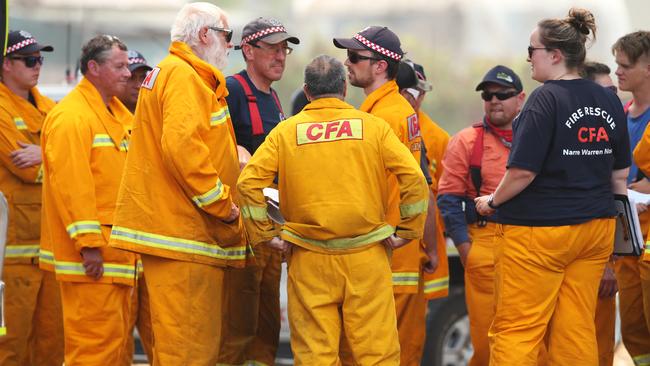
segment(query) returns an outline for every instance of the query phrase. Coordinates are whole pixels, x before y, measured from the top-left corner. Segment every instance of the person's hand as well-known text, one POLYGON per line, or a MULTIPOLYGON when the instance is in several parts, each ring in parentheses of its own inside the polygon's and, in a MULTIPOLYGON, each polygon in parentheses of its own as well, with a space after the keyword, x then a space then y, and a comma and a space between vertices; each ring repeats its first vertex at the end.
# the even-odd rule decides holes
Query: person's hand
POLYGON ((628 185, 628 188, 634 190, 638 192, 647 194, 650 193, 650 182, 647 178, 643 178, 638 181, 632 183, 628 185))
POLYGON ((464 268, 466 266, 466 262, 470 251, 471 249, 471 243, 469 242, 464 242, 460 244, 456 246, 456 247, 458 251, 461 262, 464 268))
POLYGON ((243 147, 239 145, 237 145, 237 149, 240 168, 240 172, 244 168, 249 161, 251 157, 251 154, 243 147))
POLYGON ((646 204, 642 203, 636 203, 636 208, 638 213, 640 214, 646 211, 647 211, 648 207, 646 204))
POLYGON ((608 264, 605 268, 603 275, 600 282, 598 293, 598 298, 614 297, 618 290, 617 283, 614 272, 608 264))
POLYGON ((85 269, 85 274, 95 280, 99 280, 103 275, 104 271, 103 262, 103 258, 101 253, 100 248, 85 247, 81 249, 81 254, 83 261, 83 265, 85 269))
POLYGON ((275 250, 277 250, 285 254, 288 252, 292 245, 292 244, 278 237, 274 237, 265 244, 269 246, 269 247, 275 250))
POLYGON ((21 148, 10 153, 10 158, 12 159, 12 163, 18 168, 27 168, 32 166, 41 164, 42 162, 41 148, 39 145, 31 144, 26 143, 18 141, 17 143, 21 148))
POLYGON ((394 234, 390 236, 383 240, 384 245, 385 245, 392 249, 396 249, 401 247, 405 245, 411 241, 410 239, 406 239, 398 237, 398 236, 394 234))
POLYGON ((486 195, 479 197, 475 198, 476 209, 478 213, 482 216, 489 216, 495 213, 496 210, 489 207, 488 203, 489 199, 490 201, 491 195, 486 195))
POLYGON ((231 205, 231 211, 229 215, 229 216, 222 220, 224 222, 228 224, 230 224, 234 222, 239 217, 240 211, 238 207, 238 206, 233 203, 231 205))
POLYGON ((425 272, 429 273, 433 273, 437 269, 439 262, 436 248, 435 248, 431 250, 425 248, 425 254, 427 255, 428 261, 424 264, 423 269, 425 272))

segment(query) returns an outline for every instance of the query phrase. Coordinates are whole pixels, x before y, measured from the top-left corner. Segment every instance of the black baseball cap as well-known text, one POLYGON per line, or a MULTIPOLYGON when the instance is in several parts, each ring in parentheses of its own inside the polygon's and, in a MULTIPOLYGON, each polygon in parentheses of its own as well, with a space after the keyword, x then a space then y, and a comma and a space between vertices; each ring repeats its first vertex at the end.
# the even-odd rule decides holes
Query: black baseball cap
POLYGON ((145 68, 148 70, 152 70, 152 67, 148 65, 146 60, 143 55, 139 52, 135 50, 128 50, 127 54, 128 56, 128 68, 130 72, 132 72, 139 68, 145 68))
POLYGON ((33 36, 29 32, 22 30, 13 30, 8 33, 6 54, 27 54, 39 51, 52 52, 54 48, 50 45, 45 45, 39 44, 33 36))
POLYGON ((412 88, 417 88, 427 92, 432 91, 432 86, 426 79, 422 65, 417 64, 408 59, 400 62, 396 79, 399 89, 412 88))
POLYGON ((242 32, 242 38, 240 44, 236 49, 240 49, 245 43, 249 43, 257 41, 263 41, 270 44, 276 44, 285 41, 295 44, 299 44, 300 40, 296 37, 288 34, 282 23, 275 19, 259 17, 245 25, 242 32))
POLYGON ((401 48, 401 43, 397 35, 386 27, 378 26, 371 26, 364 29, 350 38, 334 38, 333 42, 336 48, 358 50, 368 50, 373 51, 397 61, 401 60, 404 54, 401 48))
POLYGON ((507 87, 512 87, 518 92, 522 92, 523 88, 522 83, 519 77, 514 71, 507 67, 502 65, 498 65, 493 68, 487 72, 482 81, 476 87, 475 91, 483 90, 486 84, 491 83, 501 85, 507 87))

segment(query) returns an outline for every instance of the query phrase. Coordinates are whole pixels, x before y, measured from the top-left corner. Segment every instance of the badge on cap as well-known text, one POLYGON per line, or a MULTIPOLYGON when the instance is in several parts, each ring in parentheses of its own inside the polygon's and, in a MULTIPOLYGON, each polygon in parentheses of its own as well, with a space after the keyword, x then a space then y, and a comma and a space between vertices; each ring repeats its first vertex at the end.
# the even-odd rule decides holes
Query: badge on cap
POLYGON ((513 78, 509 75, 503 72, 498 72, 496 76, 496 78, 504 80, 510 83, 513 83, 513 78))

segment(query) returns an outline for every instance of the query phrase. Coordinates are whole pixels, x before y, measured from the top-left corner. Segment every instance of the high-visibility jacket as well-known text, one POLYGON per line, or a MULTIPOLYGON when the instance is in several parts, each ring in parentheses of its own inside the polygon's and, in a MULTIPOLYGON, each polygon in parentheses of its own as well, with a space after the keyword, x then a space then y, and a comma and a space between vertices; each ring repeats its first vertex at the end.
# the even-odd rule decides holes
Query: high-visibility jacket
MULTIPOLYGON (((423 141, 426 147, 427 158, 429 162, 429 169, 433 182, 430 187, 436 197, 438 183, 442 174, 442 159, 450 138, 449 134, 437 124, 423 111, 419 109, 418 116, 423 141)), ((444 223, 439 211, 436 208, 436 237, 437 243, 438 265, 437 269, 432 273, 423 272, 424 287, 423 292, 427 299, 443 297, 448 295, 449 279, 449 274, 447 256, 446 241, 444 235, 444 223)))
MULTIPOLYGON (((634 149, 633 154, 634 161, 638 167, 646 176, 650 176, 650 122, 645 130, 641 139, 634 149)), ((650 214, 646 211, 640 215, 640 225, 645 236, 649 232, 650 218, 650 214)), ((643 260, 650 261, 650 240, 646 240, 645 248, 643 256, 643 260)))
POLYGON ((128 147, 128 136, 123 122, 128 116, 128 110, 113 96, 107 108, 97 90, 91 82, 84 78, 48 115, 44 123, 41 139, 43 154, 44 173, 43 188, 43 223, 41 233, 42 243, 40 260, 41 268, 55 271, 58 281, 117 283, 133 285, 136 273, 134 254, 107 247, 119 185, 128 147), (86 276, 80 252, 85 247, 101 247, 104 264, 104 276, 98 281, 86 276))
POLYGON ((179 260, 222 266, 243 266, 246 255, 246 242, 241 218, 229 225, 221 221, 229 216, 232 204, 237 199, 234 187, 239 173, 239 165, 234 134, 225 97, 227 93, 225 78, 221 72, 195 55, 189 46, 181 42, 173 42, 170 47, 170 54, 148 74, 141 87, 129 151, 119 195, 110 245, 121 249, 179 260))
MULTIPOLYGON (((417 115, 406 99, 400 95, 397 83, 393 80, 386 83, 371 93, 360 106, 360 110, 382 118, 389 124, 399 139, 410 151, 415 160, 419 165, 422 140, 417 115)), ((396 250, 393 254, 392 261, 394 292, 399 293, 417 293, 422 263, 428 261, 419 238, 396 250)), ((399 192, 395 176, 389 175, 388 179, 389 189, 388 205, 386 213, 387 222, 394 226, 398 224, 400 219, 399 198, 399 192)))
POLYGON ((40 138, 41 128, 46 115, 55 104, 52 100, 40 94, 37 88, 32 88, 30 92, 36 103, 36 107, 27 100, 15 94, 2 83, 0 83, 0 190, 6 198, 8 203, 9 217, 5 256, 5 263, 31 263, 32 258, 38 257, 40 236, 42 164, 37 165, 26 168, 18 168, 11 162, 10 153, 21 149, 17 142, 40 145, 40 138))
POLYGON ((321 98, 313 101, 299 114, 282 122, 270 133, 244 169, 238 182, 242 205, 241 210, 247 230, 253 244, 264 242, 277 235, 277 230, 267 216, 266 204, 262 189, 271 185, 277 173, 281 211, 286 221, 282 228, 281 238, 307 249, 323 253, 345 253, 363 250, 396 232, 402 238, 415 239, 422 236, 428 197, 426 182, 417 162, 395 136, 388 125, 379 118, 356 110, 348 104, 336 98, 321 98), (399 179, 398 194, 401 198, 398 208, 401 213, 399 221, 390 225, 385 216, 388 187, 385 175, 388 170, 399 179))

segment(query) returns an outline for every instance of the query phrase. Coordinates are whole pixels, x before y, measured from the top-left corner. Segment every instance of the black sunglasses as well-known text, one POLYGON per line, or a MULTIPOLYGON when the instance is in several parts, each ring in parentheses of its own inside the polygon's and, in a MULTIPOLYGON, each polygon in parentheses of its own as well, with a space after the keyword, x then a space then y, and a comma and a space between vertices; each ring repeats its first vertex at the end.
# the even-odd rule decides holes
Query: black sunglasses
POLYGON ((491 101, 495 95, 498 100, 502 101, 506 100, 515 96, 519 94, 519 93, 520 92, 516 91, 494 92, 482 91, 481 96, 482 99, 487 102, 491 101))
POLYGON ((535 50, 549 50, 552 48, 544 47, 538 47, 528 46, 527 50, 528 52, 528 57, 531 58, 535 50))
POLYGON ((349 50, 348 49, 347 54, 349 60, 352 64, 356 64, 361 61, 366 60, 373 60, 378 61, 382 59, 378 58, 360 55, 357 53, 349 50))
POLYGON ((31 68, 35 67, 37 63, 41 65, 43 64, 44 58, 43 56, 25 56, 23 57, 11 56, 10 59, 15 60, 22 60, 25 64, 26 67, 31 68))
POLYGON ((219 27, 215 27, 209 26, 208 28, 215 31, 219 31, 225 33, 225 39, 227 43, 231 41, 232 39, 233 34, 233 30, 219 27))

